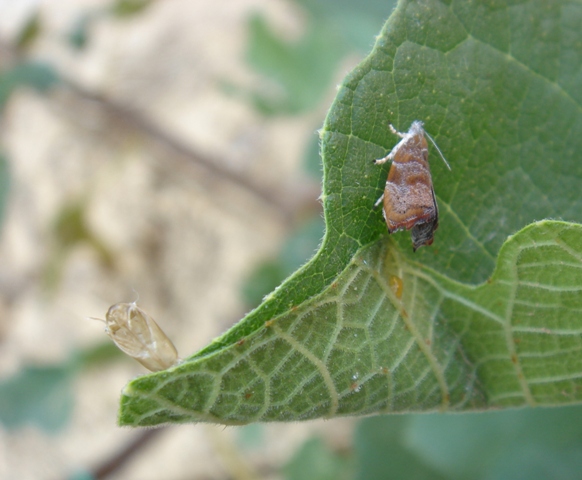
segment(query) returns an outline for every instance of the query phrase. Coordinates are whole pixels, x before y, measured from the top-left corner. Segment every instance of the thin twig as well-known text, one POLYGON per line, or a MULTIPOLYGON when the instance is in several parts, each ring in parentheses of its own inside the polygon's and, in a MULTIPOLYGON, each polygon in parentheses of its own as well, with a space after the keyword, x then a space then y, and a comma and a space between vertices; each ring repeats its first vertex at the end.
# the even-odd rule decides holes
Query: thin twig
POLYGON ((94 480, 99 480, 104 479, 121 469, 133 456, 139 452, 149 443, 153 440, 161 433, 167 429, 167 426, 158 428, 145 430, 137 434, 134 439, 112 456, 106 460, 100 465, 93 469, 90 473, 94 480))
POLYGON ((222 180, 226 180, 240 187, 270 205, 278 209, 285 216, 290 214, 288 207, 275 192, 256 181, 225 167, 224 162, 216 157, 211 156, 186 145, 170 133, 159 126, 153 121, 129 106, 118 103, 98 93, 90 91, 70 80, 64 80, 64 84, 72 93, 98 105, 108 114, 115 117, 133 128, 149 139, 168 151, 174 156, 202 167, 222 180))
MULTIPOLYGON (((97 92, 91 91, 59 73, 61 82, 59 86, 79 100, 89 102, 98 106, 100 111, 114 121, 107 123, 114 125, 116 120, 121 122, 165 150, 166 154, 190 164, 200 166, 220 180, 225 180, 243 189, 283 216, 285 221, 293 220, 300 210, 321 208, 316 200, 319 193, 319 188, 316 184, 312 186, 303 184, 299 186, 273 189, 264 185, 252 178, 244 175, 225 167, 225 162, 218 158, 204 153, 184 143, 132 107, 119 103, 97 92)), ((23 60, 23 54, 15 47, 0 40, 0 64, 13 65, 23 60)))

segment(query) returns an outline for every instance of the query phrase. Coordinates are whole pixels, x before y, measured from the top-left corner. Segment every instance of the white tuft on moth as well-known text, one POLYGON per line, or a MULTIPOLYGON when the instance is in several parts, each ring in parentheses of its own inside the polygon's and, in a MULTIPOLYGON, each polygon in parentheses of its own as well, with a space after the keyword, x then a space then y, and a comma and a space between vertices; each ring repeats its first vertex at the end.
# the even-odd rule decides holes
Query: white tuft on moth
POLYGON ((146 368, 154 372, 164 370, 180 362, 177 351, 172 342, 152 318, 134 303, 117 303, 108 309, 105 320, 98 319, 106 324, 105 331, 119 349, 142 364, 146 368))

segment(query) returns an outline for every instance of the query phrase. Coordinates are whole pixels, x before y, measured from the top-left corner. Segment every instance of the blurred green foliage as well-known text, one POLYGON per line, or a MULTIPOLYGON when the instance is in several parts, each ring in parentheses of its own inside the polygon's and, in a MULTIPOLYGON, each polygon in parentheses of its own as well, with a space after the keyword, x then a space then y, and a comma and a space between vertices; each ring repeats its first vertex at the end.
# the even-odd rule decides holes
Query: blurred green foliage
POLYGON ((89 226, 86 219, 86 203, 82 200, 76 200, 62 206, 53 223, 53 246, 43 273, 43 283, 48 293, 53 292, 59 285, 63 268, 68 257, 73 248, 80 244, 87 244, 96 252, 103 266, 110 269, 115 268, 114 255, 100 238, 89 226))
POLYGON ((320 151, 320 145, 319 136, 314 134, 308 143, 304 155, 302 165, 303 170, 312 178, 321 181, 322 177, 322 167, 320 151))
POLYGON ((356 460, 356 473, 354 478, 358 480, 409 480, 424 479, 445 480, 446 478, 428 465, 416 452, 410 450, 403 444, 406 428, 411 415, 377 417, 361 420, 353 437, 356 460))
POLYGON ((0 382, 0 421, 6 428, 11 429, 17 428, 27 424, 35 425, 49 433, 58 432, 67 422, 73 409, 72 380, 71 364, 66 364, 59 366, 26 366, 14 376, 0 382))
POLYGON ((347 480, 352 478, 352 468, 351 459, 347 456, 341 455, 331 450, 321 438, 314 437, 307 440, 303 445, 299 447, 290 460, 283 468, 282 471, 286 480, 347 480))
POLYGON ((241 288, 241 294, 246 304, 250 307, 254 307, 262 301, 263 297, 274 290, 288 276, 307 261, 315 252, 320 244, 323 237, 325 227, 323 218, 317 215, 308 219, 292 231, 281 247, 279 253, 275 258, 267 259, 257 265, 246 278, 241 288))
POLYGON ((41 21, 40 16, 36 11, 28 20, 17 36, 15 43, 18 49, 26 49, 32 45, 39 36, 42 30, 42 25, 41 21))
POLYGON ((6 429, 13 429, 20 428, 26 425, 33 425, 50 434, 56 434, 65 427, 71 416, 74 406, 73 383, 76 375, 87 368, 97 366, 101 367, 109 361, 125 358, 111 342, 107 342, 76 352, 66 361, 60 364, 39 366, 27 365, 12 376, 0 381, 0 422, 6 429))
POLYGON ((236 441, 238 445, 246 450, 258 449, 263 447, 265 441, 264 428, 263 424, 256 423, 243 426, 237 429, 237 434, 236 441))
POLYGON ((33 88, 41 93, 45 93, 59 82, 59 77, 55 69, 49 63, 32 61, 24 61, 7 70, 0 70, 0 111, 2 110, 12 92, 17 88, 25 86, 33 88))
POLYGON ((328 88, 336 66, 345 53, 345 49, 334 31, 328 29, 323 25, 308 24, 307 30, 297 42, 287 42, 271 29, 262 15, 254 15, 249 22, 250 38, 247 59, 250 65, 265 76, 266 82, 251 94, 252 101, 258 110, 266 114, 297 114, 315 108, 328 88))
POLYGON ((90 29, 93 23, 99 15, 98 15, 93 12, 86 12, 75 19, 66 37, 70 46, 77 50, 82 50, 87 47, 90 39, 90 29))
POLYGON ((130 17, 144 12, 147 8, 151 6, 154 0, 116 0, 109 8, 110 13, 117 17, 130 17))
POLYGON ((324 25, 336 32, 342 39, 348 50, 366 54, 371 50, 376 36, 397 4, 397 0, 363 0, 359 1, 347 0, 295 0, 296 4, 304 8, 317 24, 317 26, 324 25))
POLYGON ((387 416, 364 419, 360 422, 354 437, 354 444, 357 460, 357 480, 370 480, 446 479, 455 480, 573 480, 582 478, 582 406, 573 407, 525 409, 465 414, 442 414, 387 416))
POLYGON ((303 10, 305 14, 304 32, 300 38, 294 41, 289 41, 272 29, 263 15, 259 14, 253 15, 249 21, 249 42, 246 55, 248 63, 265 78, 265 84, 248 94, 257 109, 265 114, 299 114, 316 108, 329 88, 341 60, 351 53, 362 54, 371 49, 374 37, 378 32, 395 4, 394 1, 367 0, 359 2, 346 1, 334 2, 327 0, 301 0, 296 2, 303 10))
POLYGON ((2 231, 2 227, 9 197, 10 183, 10 177, 9 166, 8 161, 5 155, 0 151, 0 232, 2 231))
POLYGON ((76 50, 83 50, 89 45, 91 37, 91 29, 94 23, 109 18, 113 18, 122 20, 131 18, 144 12, 154 3, 153 0, 116 0, 112 3, 85 11, 75 19, 68 32, 66 38, 70 46, 76 50))

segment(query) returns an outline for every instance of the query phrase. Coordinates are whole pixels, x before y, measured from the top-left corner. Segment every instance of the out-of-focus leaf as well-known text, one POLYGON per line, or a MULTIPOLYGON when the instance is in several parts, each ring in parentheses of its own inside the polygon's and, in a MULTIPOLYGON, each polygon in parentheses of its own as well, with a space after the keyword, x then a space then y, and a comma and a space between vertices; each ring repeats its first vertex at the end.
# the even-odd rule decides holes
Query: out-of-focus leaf
POLYGON ((412 451, 450 478, 525 480, 565 480, 582 478, 582 406, 546 409, 527 409, 464 415, 425 415, 411 416, 402 441, 412 451))
POLYGON ((304 154, 303 163, 303 168, 306 173, 311 177, 320 180, 322 179, 323 169, 321 161, 320 146, 320 141, 318 137, 314 135, 307 144, 307 148, 304 154))
POLYGON ((286 42, 271 29, 262 16, 254 15, 249 22, 250 37, 247 55, 248 62, 259 72, 263 74, 268 81, 253 93, 255 105, 263 112, 269 114, 293 114, 312 109, 318 105, 324 93, 328 88, 337 63, 346 53, 346 47, 333 31, 323 27, 309 24, 302 38, 293 43, 286 42))
POLYGON ((18 49, 24 49, 28 48, 35 42, 42 30, 42 25, 40 16, 37 12, 30 17, 21 30, 18 35, 15 42, 18 49))
POLYGON ((91 27, 98 21, 113 17, 119 19, 126 19, 144 12, 154 2, 151 0, 115 0, 111 5, 86 11, 77 17, 70 29, 67 35, 68 42, 75 50, 82 50, 86 48, 90 40, 91 27))
POLYGON ((47 367, 26 367, 14 376, 4 380, 0 381, 0 422, 7 428, 11 429, 18 428, 26 424, 35 425, 49 433, 56 433, 64 427, 70 417, 74 402, 71 383, 74 371, 69 364, 61 366, 47 367))
POLYGON ((74 22, 67 35, 68 42, 75 50, 81 50, 87 47, 90 37, 89 33, 93 22, 97 19, 97 15, 92 13, 80 15, 74 22))
POLYGON ((75 201, 63 206, 59 212, 54 222, 53 229, 53 233, 55 242, 54 247, 51 253, 43 274, 44 282, 49 291, 53 290, 59 283, 61 275, 61 271, 68 254, 72 248, 81 243, 89 244, 98 254, 100 259, 105 267, 110 268, 114 267, 114 258, 113 254, 107 247, 103 241, 89 228, 85 218, 86 206, 83 201, 75 201))
POLYGON ((59 77, 56 71, 51 65, 40 62, 26 62, 18 65, 9 70, 0 73, 0 109, 2 109, 14 89, 23 86, 28 86, 33 88, 40 92, 44 93, 59 82, 59 77))
POLYGON ((290 461, 283 468, 283 472, 286 480, 347 480, 352 478, 351 465, 349 459, 339 455, 331 450, 319 437, 313 437, 305 442, 294 454, 290 461))
POLYGON ((102 368, 109 362, 127 358, 112 342, 104 342, 94 346, 74 352, 69 359, 58 365, 42 366, 26 366, 11 377, 0 380, 0 423, 9 429, 16 429, 28 425, 34 425, 51 434, 58 433, 68 422, 74 406, 73 383, 76 376, 87 368, 96 367, 102 368))
POLYGON ((118 360, 122 358, 126 359, 127 357, 115 344, 109 341, 106 341, 89 348, 76 352, 71 361, 76 369, 81 369, 87 367, 100 367, 109 362, 118 360))
POLYGON ((320 244, 324 235, 325 227, 324 221, 322 217, 318 215, 308 220, 304 223, 291 235, 287 238, 282 247, 280 257, 283 266, 287 271, 287 276, 291 273, 307 262, 313 256, 320 244))
POLYGON ((111 12, 114 16, 121 17, 129 17, 140 13, 144 11, 153 3, 152 0, 116 0, 110 8, 111 12))
POLYGON ((295 114, 315 108, 328 88, 331 80, 341 59, 351 52, 367 53, 372 47, 373 38, 394 7, 395 1, 366 0, 361 2, 318 0, 298 0, 305 9, 306 26, 303 36, 296 42, 286 41, 269 27, 263 17, 256 15, 251 18, 249 23, 250 37, 247 53, 248 63, 269 80, 251 94, 255 105, 261 112, 268 114, 295 114))
POLYGON ((290 235, 283 245, 277 258, 268 260, 258 265, 250 274, 244 282, 241 293, 247 305, 252 306, 259 304, 263 297, 275 288, 288 276, 308 260, 316 250, 320 243, 324 232, 324 223, 322 218, 318 216, 308 221, 290 235))
POLYGON ((0 152, 0 228, 2 226, 9 196, 10 182, 10 176, 9 165, 6 156, 0 152))
POLYGON ((264 426, 260 424, 251 424, 240 427, 237 431, 237 435, 236 439, 238 444, 243 448, 248 449, 253 449, 262 447, 265 443, 264 426))
POLYGON ((278 258, 261 262, 258 266, 254 268, 244 281, 241 290, 241 294, 244 301, 248 306, 256 306, 261 302, 265 295, 274 289, 286 276, 286 272, 278 258))
POLYGON ((361 420, 354 437, 358 480, 392 479, 405 480, 425 479, 472 480, 572 480, 582 478, 582 407, 576 406, 550 409, 527 409, 452 415, 434 414, 424 415, 386 416, 361 420))
POLYGON ((95 480, 95 478, 91 472, 84 470, 78 470, 69 475, 66 480, 95 480))
POLYGON ((367 53, 372 49, 374 37, 392 12, 398 1, 394 0, 295 0, 296 3, 304 7, 314 18, 316 25, 324 24, 338 33, 350 50, 359 51, 362 55, 367 53))
POLYGON ((85 221, 85 213, 86 207, 83 202, 73 202, 64 206, 59 212, 54 223, 54 234, 57 241, 61 247, 66 249, 80 242, 86 241, 90 241, 92 236, 85 221))
POLYGON ((355 480, 449 480, 445 476, 425 462, 417 453, 407 447, 403 442, 403 437, 409 422, 409 416, 383 416, 361 420, 354 434, 354 443, 356 471, 355 480))

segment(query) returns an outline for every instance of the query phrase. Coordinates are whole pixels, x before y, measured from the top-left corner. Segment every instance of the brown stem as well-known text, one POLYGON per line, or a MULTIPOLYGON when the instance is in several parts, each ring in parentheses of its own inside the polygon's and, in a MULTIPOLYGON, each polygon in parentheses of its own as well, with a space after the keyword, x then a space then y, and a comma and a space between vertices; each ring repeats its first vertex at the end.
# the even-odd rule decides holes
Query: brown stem
POLYGON ((167 426, 154 429, 150 429, 140 432, 123 448, 100 465, 94 468, 90 473, 94 480, 99 480, 104 479, 121 469, 135 454, 139 452, 149 443, 153 440, 161 433, 167 429, 167 426))
POLYGON ((158 126, 155 122, 128 106, 116 102, 98 93, 90 91, 70 80, 65 80, 64 85, 75 95, 98 106, 109 115, 127 124, 166 151, 179 159, 201 166, 211 174, 235 184, 278 210, 286 217, 291 213, 287 204, 281 200, 281 196, 252 179, 226 168, 222 160, 204 153, 186 145, 169 132, 158 126))
MULTIPOLYGON (((179 139, 133 108, 119 103, 97 92, 91 91, 71 80, 60 75, 61 82, 60 86, 75 99, 96 105, 103 114, 112 120, 109 124, 115 125, 119 121, 137 132, 157 146, 164 150, 165 154, 180 160, 188 164, 200 166, 220 180, 225 180, 243 189, 270 207, 276 210, 286 223, 292 220, 303 210, 319 210, 320 206, 316 200, 319 193, 319 188, 316 184, 306 186, 304 181, 299 185, 286 185, 276 188, 268 187, 252 178, 238 173, 224 166, 225 162, 220 159, 204 153, 183 143, 179 139)), ((11 66, 23 60, 23 53, 10 44, 0 41, 0 65, 11 66)))

